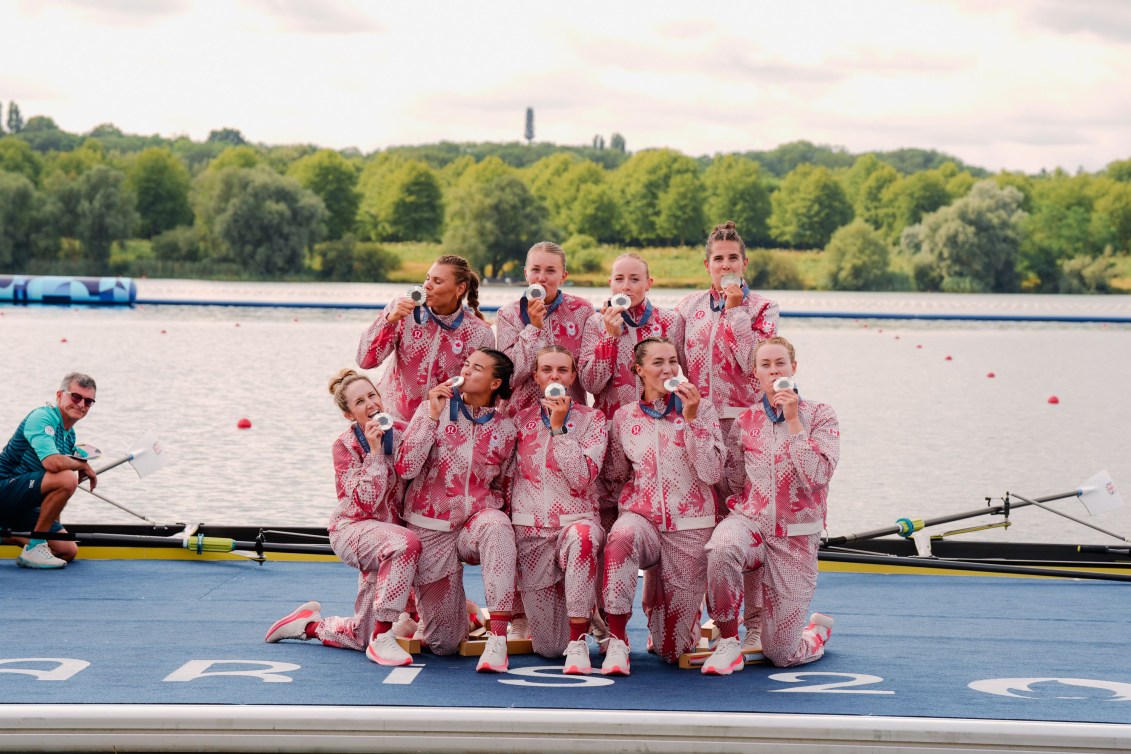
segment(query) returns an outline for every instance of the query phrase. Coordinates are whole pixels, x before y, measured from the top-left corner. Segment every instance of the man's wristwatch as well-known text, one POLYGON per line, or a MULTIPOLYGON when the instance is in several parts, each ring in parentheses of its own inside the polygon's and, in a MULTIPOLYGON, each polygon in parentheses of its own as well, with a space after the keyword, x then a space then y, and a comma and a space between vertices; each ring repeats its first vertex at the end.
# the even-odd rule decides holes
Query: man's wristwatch
POLYGON ((550 433, 552 435, 565 435, 568 431, 567 427, 564 425, 559 429, 554 430, 551 426, 550 433))

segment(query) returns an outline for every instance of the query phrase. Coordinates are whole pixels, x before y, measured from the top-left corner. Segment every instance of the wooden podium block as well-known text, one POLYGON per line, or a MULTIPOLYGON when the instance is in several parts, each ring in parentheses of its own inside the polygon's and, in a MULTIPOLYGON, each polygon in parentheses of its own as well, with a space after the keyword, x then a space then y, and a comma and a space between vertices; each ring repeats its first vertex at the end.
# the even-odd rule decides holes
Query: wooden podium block
POLYGON ((701 629, 701 636, 711 641, 715 641, 719 638, 720 632, 712 618, 702 624, 701 629))
MULTIPOLYGON (((709 651, 697 651, 681 654, 679 661, 679 668, 684 669, 699 669, 713 652, 709 651)), ((752 652, 744 652, 745 665, 760 664, 768 662, 761 652, 752 652)))
POLYGON ((402 637, 397 637, 398 644, 407 652, 414 655, 421 653, 421 641, 418 639, 402 637))
MULTIPOLYGON (((481 638, 471 637, 460 642, 459 653, 462 656, 481 656, 486 645, 486 635, 481 638)), ((521 640, 508 640, 507 645, 507 651, 510 656, 533 654, 532 640, 527 639, 521 640)))

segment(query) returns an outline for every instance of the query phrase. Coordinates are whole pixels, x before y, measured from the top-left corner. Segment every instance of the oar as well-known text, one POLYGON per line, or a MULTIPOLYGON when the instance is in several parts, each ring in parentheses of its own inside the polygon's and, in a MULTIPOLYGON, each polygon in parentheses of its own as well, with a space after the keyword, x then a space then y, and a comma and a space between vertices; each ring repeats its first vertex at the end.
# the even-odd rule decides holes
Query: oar
POLYGON ((1062 578, 1105 580, 1131 582, 1131 575, 1072 570, 1050 569, 1031 567, 968 562, 969 561, 899 556, 868 555, 821 550, 818 554, 819 560, 838 562, 932 569, 953 570, 1062 578))
POLYGON ((114 506, 154 526, 164 526, 155 521, 124 506, 92 490, 85 487, 79 486, 78 489, 82 491, 114 506))
POLYGON ((110 462, 95 471, 97 475, 128 462, 141 479, 166 465, 161 442, 151 433, 147 433, 135 442, 134 449, 124 456, 110 462))
MULTIPOLYGON (((138 535, 87 533, 57 533, 43 536, 43 539, 75 541, 81 543, 95 543, 107 546, 146 547, 184 549, 201 554, 205 552, 224 553, 235 553, 240 550, 253 551, 261 560, 264 552, 315 554, 334 555, 333 549, 327 544, 299 544, 236 540, 219 537, 211 537, 200 534, 175 534, 169 537, 138 535)), ((30 532, 8 532, 3 536, 28 537, 30 532)))
POLYGON ((986 498, 988 507, 939 517, 927 520, 903 518, 898 520, 894 526, 828 539, 821 542, 825 546, 833 546, 895 534, 907 537, 929 526, 985 515, 1004 514, 1008 520, 1010 509, 1034 505, 1047 511, 1055 513, 1124 541, 1129 541, 1120 536, 1041 505, 1046 502, 1077 496, 1091 515, 1120 508, 1124 504, 1114 482, 1106 471, 1100 471, 1082 483, 1075 491, 1048 496, 1033 500, 1013 493, 1023 502, 1011 503, 1008 491, 1000 505, 989 505, 991 498, 986 498))
POLYGON ((823 541, 823 546, 834 546, 896 534, 906 537, 927 527, 980 516, 1007 513, 1012 509, 1073 497, 1081 495, 1083 491, 1079 490, 1038 498, 1034 501, 1015 503, 1005 502, 1000 504, 925 520, 904 518, 897 521, 896 525, 843 536, 829 538, 823 541))

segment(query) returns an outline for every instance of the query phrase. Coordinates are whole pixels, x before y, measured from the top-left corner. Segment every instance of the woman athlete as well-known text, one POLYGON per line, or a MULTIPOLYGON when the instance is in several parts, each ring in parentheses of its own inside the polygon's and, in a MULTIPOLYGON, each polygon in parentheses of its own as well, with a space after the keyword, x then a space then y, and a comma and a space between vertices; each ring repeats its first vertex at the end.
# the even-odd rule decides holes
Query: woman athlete
POLYGON ((598 558, 606 536, 601 525, 595 483, 601 471, 607 444, 606 420, 603 413, 565 395, 547 396, 547 388, 568 388, 577 379, 574 357, 565 347, 554 345, 542 349, 534 364, 533 381, 542 397, 541 404, 527 409, 514 416, 518 432, 514 480, 510 499, 517 549, 517 583, 529 623, 534 650, 543 657, 566 657, 563 673, 587 675, 592 671, 586 633, 597 601, 598 558))
POLYGON ((394 469, 395 453, 405 426, 401 421, 382 429, 382 399, 368 377, 346 368, 331 380, 328 387, 339 409, 352 425, 335 440, 332 449, 338 503, 328 527, 331 546, 340 559, 360 571, 354 616, 321 618, 319 602, 308 602, 274 624, 265 635, 267 643, 288 639, 318 639, 325 645, 365 651, 368 658, 382 665, 398 666, 412 663, 412 656, 397 643, 392 624, 406 608, 422 549, 419 538, 403 526, 398 511, 400 486, 394 469))
POLYGON ((406 296, 387 306, 361 338, 357 355, 358 365, 366 369, 376 367, 391 357, 392 361, 380 380, 381 393, 390 398, 387 410, 408 421, 431 389, 459 370, 467 356, 478 348, 495 348, 495 336, 478 309, 479 278, 462 257, 442 256, 432 264, 423 287, 427 299, 418 307, 406 296))
POLYGON ((395 466, 402 478, 409 479, 403 516, 410 531, 419 537, 424 551, 417 567, 416 591, 423 641, 437 655, 453 654, 467 636, 468 624, 461 562, 480 564, 490 616, 490 634, 476 669, 481 672, 504 672, 508 667, 506 630, 514 606, 516 557, 514 531, 504 509, 510 485, 505 473, 510 467, 516 434, 513 422, 496 411, 498 401, 509 397, 513 364, 503 352, 483 347, 465 358, 458 387, 449 380, 433 387, 410 420, 395 466))
POLYGON ((738 416, 730 436, 726 483, 733 493, 727 502, 733 512, 717 526, 708 544, 708 609, 720 631, 718 646, 702 668, 704 674, 726 675, 743 667, 743 653, 737 637, 739 610, 743 597, 761 602, 761 652, 778 667, 808 663, 822 657, 834 620, 818 612, 805 619, 816 586, 820 532, 825 526, 828 486, 839 457, 839 427, 835 411, 829 405, 800 398, 794 386, 777 382, 782 378, 792 378, 797 367, 793 345, 776 336, 757 345, 754 372, 765 394, 760 403, 738 416), (753 595, 743 587, 743 572, 757 568, 759 591, 753 595))
POLYGON ((626 628, 631 612, 639 568, 652 569, 653 588, 645 590, 644 606, 653 647, 661 657, 670 663, 697 644, 699 608, 706 588, 706 545, 716 521, 713 488, 723 475, 724 446, 715 409, 701 397, 694 383, 682 382, 672 393, 666 383, 680 372, 675 345, 663 338, 647 338, 635 346, 635 368, 643 384, 641 400, 619 408, 609 428, 611 446, 606 473, 613 483, 625 482, 619 501, 620 516, 609 532, 604 557, 602 594, 611 636, 601 673, 629 675, 629 659, 626 628))
MULTIPOLYGON (((541 396, 531 377, 537 355, 547 345, 562 345, 576 358, 580 350, 585 322, 594 310, 588 300, 562 292, 561 287, 567 276, 565 251, 556 243, 544 241, 531 246, 527 254, 524 272, 528 285, 538 284, 544 288, 544 298, 524 297, 501 308, 496 319, 498 349, 508 355, 515 365, 514 394, 507 406, 507 412, 513 414, 539 404, 541 396)), ((586 404, 585 390, 576 382, 568 388, 570 397, 578 403, 586 404)))

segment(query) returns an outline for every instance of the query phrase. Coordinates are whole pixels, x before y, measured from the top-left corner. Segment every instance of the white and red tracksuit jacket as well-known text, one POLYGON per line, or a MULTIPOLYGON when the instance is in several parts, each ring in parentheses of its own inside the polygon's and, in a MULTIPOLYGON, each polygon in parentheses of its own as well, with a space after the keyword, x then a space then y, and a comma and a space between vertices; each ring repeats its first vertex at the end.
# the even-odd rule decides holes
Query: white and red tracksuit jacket
MULTIPOLYGON (((594 407, 602 411, 606 417, 612 417, 621 406, 639 400, 641 388, 633 368, 633 350, 636 344, 647 337, 667 337, 675 345, 680 363, 686 372, 684 353, 684 329, 682 319, 675 311, 653 307, 649 321, 636 329, 622 322, 621 336, 614 338, 607 333, 601 313, 592 314, 586 321, 579 359, 579 380, 584 388, 594 396, 594 407)), ((644 315, 646 301, 639 306, 626 312, 637 322, 644 315)))
MULTIPOLYGON (((425 401, 418 408, 406 430, 397 456, 396 469, 402 479, 409 480, 403 515, 405 522, 425 529, 457 532, 476 514, 487 509, 505 510, 510 483, 508 477, 517 434, 513 421, 494 409, 467 407, 473 417, 480 418, 494 410, 494 418, 483 424, 476 424, 457 412, 455 421, 450 420, 448 405, 444 407, 438 422, 429 417, 428 405, 425 401)), ((433 580, 448 574, 429 574, 433 580)))
POLYGON ((466 357, 479 348, 495 348, 495 337, 490 325, 480 319, 466 306, 451 315, 431 315, 418 325, 411 314, 394 324, 389 323, 383 311, 361 337, 357 357, 358 366, 365 369, 375 368, 392 355, 392 362, 380 378, 378 390, 388 403, 386 410, 407 421, 426 398, 432 387, 458 374, 466 357), (449 326, 462 315, 461 323, 450 331, 437 324, 436 319, 449 326))
MULTIPOLYGON (((725 452, 717 413, 708 401, 701 401, 695 421, 688 423, 682 415, 673 412, 659 420, 644 413, 639 400, 621 407, 614 416, 609 429, 611 451, 606 462, 605 472, 612 483, 625 482, 619 500, 619 511, 635 513, 652 522, 661 532, 711 528, 715 525, 715 501, 712 486, 722 480, 725 452)), ((650 404, 656 410, 665 411, 665 399, 650 404)))
MULTIPOLYGON (((542 329, 522 322, 519 300, 500 308, 496 320, 498 349, 510 357, 515 367, 512 383, 514 391, 506 406, 507 414, 515 414, 539 402, 540 396, 537 386, 531 378, 539 351, 550 344, 563 346, 579 359, 585 322, 593 312, 593 306, 585 299, 559 291, 562 300, 553 313, 547 313, 542 329)), ((576 403, 587 404, 585 389, 576 380, 569 390, 569 395, 576 403)))
POLYGON ((715 407, 721 420, 732 420, 745 409, 756 404, 761 394, 759 385, 752 373, 754 350, 758 342, 774 336, 777 331, 779 309, 776 303, 751 291, 747 293, 741 306, 715 311, 725 299, 712 289, 687 295, 675 306, 684 324, 684 364, 686 376, 715 407))
POLYGON ((338 503, 330 518, 328 529, 331 533, 341 526, 358 521, 370 520, 401 525, 400 502, 401 486, 395 468, 396 452, 407 426, 404 422, 395 421, 393 429, 395 443, 392 455, 386 456, 380 444, 366 454, 357 438, 353 424, 335 440, 332 449, 338 503))
POLYGON ((784 537, 817 534, 824 528, 826 522, 828 486, 839 458, 840 434, 836 413, 830 405, 802 399, 798 405, 798 414, 805 431, 791 437, 787 423, 782 421, 775 424, 767 415, 761 403, 741 414, 732 426, 728 442, 729 454, 725 483, 731 494, 726 503, 733 513, 755 521, 764 537, 784 537))
POLYGON ((550 429, 543 423, 540 405, 531 407, 513 417, 518 433, 516 448, 516 461, 510 498, 512 522, 517 525, 554 529, 561 528, 577 520, 589 520, 599 524, 599 502, 595 482, 603 466, 608 438, 605 417, 600 411, 575 402, 570 409, 565 426, 567 434, 550 436, 550 429))

